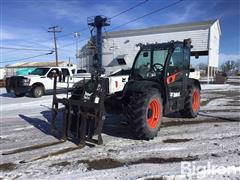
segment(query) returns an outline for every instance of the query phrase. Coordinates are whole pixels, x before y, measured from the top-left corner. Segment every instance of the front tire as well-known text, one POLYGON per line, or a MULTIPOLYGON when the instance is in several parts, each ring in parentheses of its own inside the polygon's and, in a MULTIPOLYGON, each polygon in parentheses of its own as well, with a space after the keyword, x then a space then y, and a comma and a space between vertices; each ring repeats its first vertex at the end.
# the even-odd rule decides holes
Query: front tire
POLYGON ((198 87, 194 86, 193 86, 189 89, 189 93, 185 100, 184 109, 180 111, 180 114, 183 116, 181 117, 188 118, 193 118, 197 117, 200 107, 200 89, 198 87))
POLYGON ((32 89, 32 93, 33 97, 37 97, 35 98, 41 97, 44 93, 44 88, 41 86, 34 86, 32 89))
POLYGON ((153 89, 150 90, 144 93, 133 94, 130 98, 130 101, 127 107, 127 114, 129 121, 129 123, 133 132, 137 139, 141 139, 148 140, 153 139, 157 134, 160 128, 161 121, 162 117, 163 108, 162 103, 162 99, 160 94, 157 90, 153 89))

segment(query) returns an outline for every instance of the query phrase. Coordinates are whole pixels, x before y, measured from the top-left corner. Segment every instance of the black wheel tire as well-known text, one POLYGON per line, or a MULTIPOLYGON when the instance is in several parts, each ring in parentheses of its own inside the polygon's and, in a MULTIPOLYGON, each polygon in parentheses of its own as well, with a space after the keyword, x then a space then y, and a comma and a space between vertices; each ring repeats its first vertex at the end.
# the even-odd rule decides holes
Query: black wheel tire
POLYGON ((32 93, 33 97, 37 97, 35 98, 41 97, 44 93, 44 88, 41 86, 34 86, 32 89, 32 93))
POLYGON ((198 114, 200 107, 200 89, 198 87, 194 86, 193 86, 189 89, 189 93, 185 100, 184 107, 184 109, 180 111, 181 116, 185 118, 195 118, 198 114))
POLYGON ((15 96, 18 97, 22 97, 26 94, 24 93, 22 93, 14 92, 15 96))
POLYGON ((134 134, 137 139, 149 140, 154 138, 157 135, 160 128, 163 110, 162 102, 162 98, 160 94, 157 90, 153 89, 146 91, 145 93, 135 94, 130 97, 130 102, 126 105, 127 107, 126 111, 128 119, 129 119, 129 123, 134 134), (155 112, 159 111, 157 114, 155 112))

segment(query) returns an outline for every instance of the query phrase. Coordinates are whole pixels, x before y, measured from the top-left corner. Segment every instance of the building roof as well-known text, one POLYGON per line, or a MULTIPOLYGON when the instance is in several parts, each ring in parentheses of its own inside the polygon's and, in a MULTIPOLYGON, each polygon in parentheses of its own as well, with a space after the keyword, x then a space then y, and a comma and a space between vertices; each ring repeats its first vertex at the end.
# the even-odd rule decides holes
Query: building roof
MULTIPOLYGON (((50 62, 19 62, 11 65, 7 65, 6 68, 22 68, 37 67, 51 67, 56 66, 56 62, 54 61, 50 62)), ((58 63, 60 64, 58 65, 65 64, 67 63, 64 61, 59 61, 58 63)))
POLYGON ((220 35, 221 34, 219 22, 220 21, 217 19, 212 20, 199 22, 194 22, 177 24, 160 26, 155 26, 150 28, 146 28, 129 30, 125 30, 109 32, 103 36, 111 38, 117 37, 136 36, 150 34, 167 33, 172 32, 187 31, 196 30, 207 29, 211 27, 214 23, 217 23, 219 31, 220 35))

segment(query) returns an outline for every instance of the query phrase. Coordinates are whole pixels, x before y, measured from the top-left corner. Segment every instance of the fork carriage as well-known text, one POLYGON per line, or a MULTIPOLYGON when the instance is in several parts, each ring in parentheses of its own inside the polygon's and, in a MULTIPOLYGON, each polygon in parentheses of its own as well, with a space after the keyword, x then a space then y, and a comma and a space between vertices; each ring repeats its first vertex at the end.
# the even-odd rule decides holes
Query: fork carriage
MULTIPOLYGON (((105 118, 104 99, 106 95, 105 86, 105 79, 98 76, 92 76, 91 79, 85 80, 84 78, 80 85, 81 87, 76 91, 73 90, 70 98, 66 97, 67 98, 58 98, 56 94, 57 84, 57 78, 58 77, 54 76, 54 89, 53 94, 52 115, 52 119, 51 124, 52 130, 56 130, 56 118, 58 113, 61 112, 63 113, 61 129, 61 136, 63 140, 69 139, 73 139, 78 144, 85 145, 86 141, 88 141, 99 144, 102 144, 103 142, 101 134, 103 125, 105 118), (97 135, 97 140, 93 139, 93 135, 97 135), (60 104, 64 105, 64 108, 59 108, 60 104)), ((67 88, 67 94, 70 92, 67 88)))

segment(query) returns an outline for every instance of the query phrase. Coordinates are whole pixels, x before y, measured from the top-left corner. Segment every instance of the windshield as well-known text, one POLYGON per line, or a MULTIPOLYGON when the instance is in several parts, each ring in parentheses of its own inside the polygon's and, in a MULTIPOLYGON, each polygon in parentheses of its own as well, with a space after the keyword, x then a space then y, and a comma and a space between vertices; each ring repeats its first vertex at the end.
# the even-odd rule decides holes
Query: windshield
POLYGON ((33 75, 40 75, 40 76, 44 75, 48 72, 50 68, 37 68, 30 73, 28 74, 33 75))
POLYGON ((157 76, 162 73, 165 61, 168 53, 168 49, 158 49, 153 51, 149 50, 142 50, 138 55, 133 68, 133 76, 140 76, 141 78, 145 78, 157 76))

